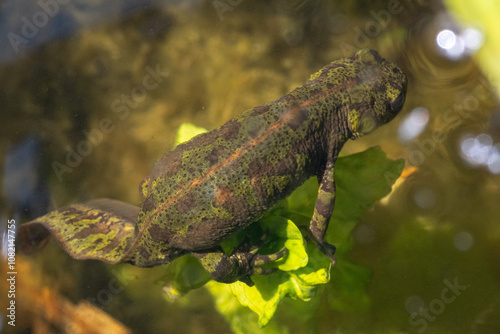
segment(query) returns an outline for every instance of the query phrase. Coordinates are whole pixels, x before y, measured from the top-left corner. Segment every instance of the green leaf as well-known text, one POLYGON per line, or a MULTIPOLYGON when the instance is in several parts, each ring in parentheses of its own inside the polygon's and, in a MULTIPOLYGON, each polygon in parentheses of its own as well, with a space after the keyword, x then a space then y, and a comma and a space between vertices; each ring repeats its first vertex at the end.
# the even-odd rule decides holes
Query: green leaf
POLYGON ((179 127, 179 128, 174 141, 174 146, 176 146, 189 140, 197 135, 208 131, 202 127, 198 127, 190 123, 182 123, 179 127))
MULTIPOLYGON (((295 270, 307 265, 308 261, 308 256, 305 248, 305 244, 301 233, 297 226, 292 221, 280 216, 274 215, 270 215, 260 220, 259 224, 264 231, 268 231, 273 237, 272 241, 276 237, 284 241, 284 245, 288 250, 287 256, 283 259, 276 261, 279 270, 286 271, 295 270)), ((273 248, 274 252, 281 250, 279 249, 273 248)), ((265 246, 260 249, 265 250, 265 246)))
MULTIPOLYGON (((273 265, 281 270, 270 275, 256 276, 251 277, 255 285, 251 287, 241 282, 237 282, 230 285, 211 282, 211 286, 221 285, 218 289, 225 287, 229 288, 243 306, 247 306, 259 316, 258 321, 259 326, 267 325, 276 311, 278 303, 287 295, 304 300, 309 300, 315 295, 316 285, 328 282, 328 273, 320 269, 318 273, 314 272, 314 268, 308 267, 308 258, 303 238, 297 226, 291 221, 278 215, 270 215, 258 222, 259 230, 267 231, 265 244, 259 249, 259 253, 273 253, 285 247, 289 250, 285 259, 276 261, 273 265)), ((225 314, 225 309, 221 306, 220 311, 225 314)), ((257 229, 254 225, 250 229, 257 229)))
POLYGON ((242 305, 233 293, 231 288, 228 284, 223 284, 213 281, 211 281, 206 284, 206 288, 214 297, 216 309, 222 314, 230 325, 234 333, 239 334, 252 334, 256 333, 267 334, 286 334, 288 332, 285 326, 279 324, 275 321, 271 321, 265 328, 261 328, 258 324, 258 318, 256 313, 252 312, 249 308, 242 305))

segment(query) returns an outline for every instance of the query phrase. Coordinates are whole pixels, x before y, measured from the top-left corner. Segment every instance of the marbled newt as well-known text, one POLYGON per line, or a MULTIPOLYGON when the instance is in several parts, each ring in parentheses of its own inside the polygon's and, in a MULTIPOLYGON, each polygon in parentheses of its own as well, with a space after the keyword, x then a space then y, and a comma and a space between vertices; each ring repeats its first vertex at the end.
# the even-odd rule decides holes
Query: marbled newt
POLYGON ((259 255, 254 251, 243 251, 238 248, 230 255, 226 255, 220 246, 221 241, 254 222, 313 175, 318 178, 319 188, 309 231, 319 249, 334 260, 335 247, 323 240, 334 208, 335 194, 334 165, 340 150, 348 139, 355 139, 370 132, 393 119, 403 107, 408 80, 398 66, 382 58, 376 51, 364 49, 351 56, 330 63, 311 76, 306 83, 280 98, 246 111, 215 130, 197 136, 167 153, 156 164, 151 174, 141 184, 140 191, 143 198, 142 208, 110 199, 99 199, 87 203, 70 205, 54 211, 23 226, 21 232, 25 250, 31 251, 52 233, 69 254, 78 259, 97 259, 110 263, 129 263, 142 267, 150 267, 166 263, 186 253, 194 254, 215 280, 226 283, 240 280, 251 284, 250 275, 267 274, 272 270, 261 268, 264 264, 280 258, 286 253, 286 249, 272 255, 259 255))

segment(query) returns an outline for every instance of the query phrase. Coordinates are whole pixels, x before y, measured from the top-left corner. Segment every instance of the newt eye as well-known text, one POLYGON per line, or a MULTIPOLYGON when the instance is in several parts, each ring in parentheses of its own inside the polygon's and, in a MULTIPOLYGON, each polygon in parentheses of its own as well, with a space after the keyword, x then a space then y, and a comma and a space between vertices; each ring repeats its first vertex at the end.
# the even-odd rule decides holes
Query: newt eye
POLYGON ((391 102, 390 103, 390 108, 392 112, 397 111, 403 106, 405 99, 405 94, 403 93, 401 93, 396 99, 391 102))

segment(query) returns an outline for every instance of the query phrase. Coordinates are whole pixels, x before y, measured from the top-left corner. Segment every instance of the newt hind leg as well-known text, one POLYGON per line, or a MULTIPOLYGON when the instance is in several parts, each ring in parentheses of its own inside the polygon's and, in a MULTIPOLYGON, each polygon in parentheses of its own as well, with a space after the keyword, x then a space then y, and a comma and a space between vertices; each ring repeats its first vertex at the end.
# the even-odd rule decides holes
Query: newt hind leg
POLYGON ((253 247, 248 251, 238 248, 229 256, 225 254, 221 247, 217 247, 206 252, 193 253, 199 260, 204 268, 206 269, 214 280, 223 283, 232 283, 239 280, 250 286, 254 286, 250 276, 255 275, 267 275, 276 271, 276 269, 270 268, 262 268, 265 264, 276 261, 284 256, 288 251, 286 247, 276 253, 265 255, 257 254, 259 247, 253 247))

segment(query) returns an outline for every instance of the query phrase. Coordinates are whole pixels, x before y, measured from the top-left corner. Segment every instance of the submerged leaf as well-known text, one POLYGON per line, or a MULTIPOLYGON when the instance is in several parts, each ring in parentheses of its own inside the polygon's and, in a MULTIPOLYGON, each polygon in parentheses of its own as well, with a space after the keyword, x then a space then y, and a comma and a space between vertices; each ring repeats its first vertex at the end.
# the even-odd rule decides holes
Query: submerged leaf
POLYGON ((201 127, 198 127, 193 124, 189 123, 183 123, 179 126, 174 142, 174 147, 189 140, 199 134, 207 132, 207 130, 201 127))
POLYGON ((210 293, 214 296, 216 309, 223 315, 231 327, 234 333, 239 334, 251 334, 255 333, 268 334, 284 334, 289 332, 286 328, 275 321, 270 323, 264 328, 258 325, 258 321, 257 314, 241 304, 233 293, 230 286, 226 284, 222 284, 214 281, 209 281, 206 286, 210 293))

